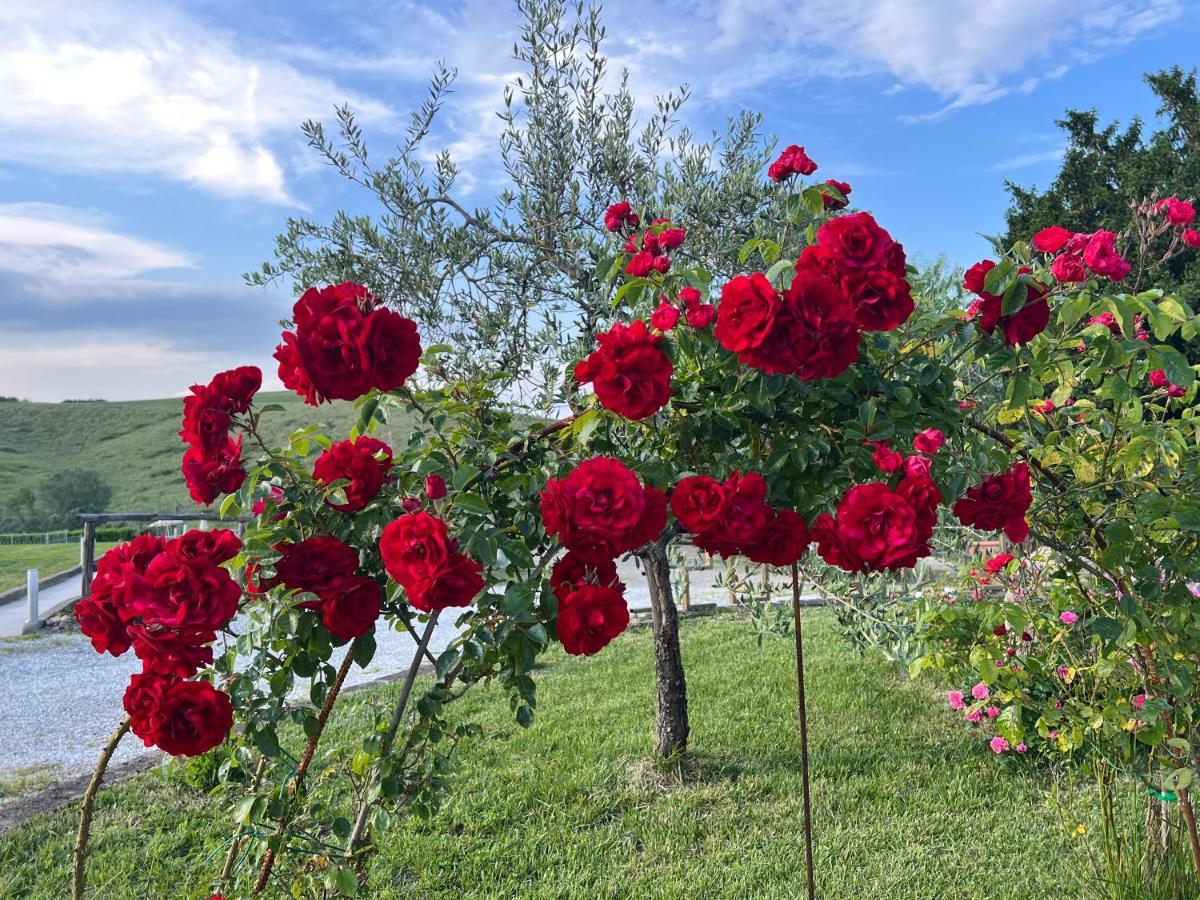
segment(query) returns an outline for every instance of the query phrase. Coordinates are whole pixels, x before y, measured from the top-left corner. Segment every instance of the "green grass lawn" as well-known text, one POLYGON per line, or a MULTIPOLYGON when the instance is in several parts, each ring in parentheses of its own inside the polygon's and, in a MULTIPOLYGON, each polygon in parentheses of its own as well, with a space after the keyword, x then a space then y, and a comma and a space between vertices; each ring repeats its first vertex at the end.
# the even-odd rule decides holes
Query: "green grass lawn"
MULTIPOLYGON (((647 630, 631 632, 592 659, 569 659, 554 651, 539 678, 539 718, 528 731, 512 723, 502 692, 484 689, 458 702, 457 714, 480 722, 485 738, 461 747, 455 792, 434 819, 400 821, 385 839, 362 897, 795 898, 804 893, 802 812, 791 643, 782 639, 757 647, 745 624, 723 618, 685 622, 683 640, 692 711, 692 755, 677 783, 647 764, 652 745, 651 641, 647 630)), ((816 864, 821 898, 1079 898, 1099 896, 1075 878, 1085 867, 1041 793, 1044 783, 972 738, 928 690, 904 680, 878 655, 858 656, 837 636, 828 612, 809 615, 807 637, 816 864)), ((214 800, 157 771, 102 792, 93 829, 90 883, 96 897, 203 898, 217 869, 227 816, 214 800)), ((74 810, 43 816, 0 840, 0 897, 64 897, 75 821, 74 810)), ((352 696, 336 711, 328 736, 344 750, 360 732, 368 705, 391 700, 391 688, 352 696)))
MULTIPOLYGON (((97 472, 113 489, 110 511, 195 511, 179 470, 184 448, 178 436, 182 411, 180 398, 138 401, 63 403, 0 402, 0 510, 21 486, 35 487, 48 477, 67 469, 82 469, 97 472)), ((285 410, 267 414, 263 420, 264 435, 270 444, 281 442, 291 431, 316 423, 327 423, 330 435, 342 440, 357 420, 357 412, 350 403, 336 402, 313 409, 294 393, 274 392, 258 394, 258 405, 281 404, 285 410)), ((393 422, 381 427, 377 436, 388 442, 400 444, 409 432, 409 419, 395 412, 393 422)))
MULTIPOLYGON (((26 569, 37 568, 42 578, 73 567, 79 564, 80 551, 78 540, 65 543, 52 544, 0 545, 0 591, 24 585, 26 580, 26 569)), ((96 558, 115 544, 98 542, 96 548, 96 558)))

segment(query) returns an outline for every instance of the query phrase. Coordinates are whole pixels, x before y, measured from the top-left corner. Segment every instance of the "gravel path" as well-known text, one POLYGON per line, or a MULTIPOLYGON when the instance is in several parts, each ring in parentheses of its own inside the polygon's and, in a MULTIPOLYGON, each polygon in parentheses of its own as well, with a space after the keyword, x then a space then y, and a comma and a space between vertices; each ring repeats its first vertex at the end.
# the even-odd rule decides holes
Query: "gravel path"
MULTIPOLYGON (((16 640, 0 640, 0 730, 0 780, 20 770, 36 770, 49 781, 89 771, 112 730, 123 716, 122 697, 130 677, 140 666, 131 651, 118 658, 96 654, 82 634, 58 632, 16 640)), ((411 661, 416 645, 408 634, 389 631, 377 635, 377 654, 367 669, 352 667, 346 684, 356 684, 404 670, 411 661)), ((726 602, 726 590, 712 585, 716 569, 695 571, 691 579, 692 602, 726 602)), ((631 562, 620 565, 631 609, 646 609, 649 604, 644 577, 631 562)), ((453 616, 438 625, 430 644, 435 657, 455 636, 453 616)), ((142 744, 129 736, 118 747, 113 761, 126 761, 144 752, 142 744)), ((307 681, 294 693, 307 697, 307 681)), ((339 664, 343 651, 339 651, 332 662, 339 664)))

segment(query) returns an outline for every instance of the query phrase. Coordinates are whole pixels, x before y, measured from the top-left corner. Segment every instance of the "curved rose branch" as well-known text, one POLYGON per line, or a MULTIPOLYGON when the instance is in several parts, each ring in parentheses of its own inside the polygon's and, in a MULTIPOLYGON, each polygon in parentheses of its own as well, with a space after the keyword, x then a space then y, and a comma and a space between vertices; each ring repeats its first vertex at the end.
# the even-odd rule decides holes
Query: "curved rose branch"
POLYGON ((115 729, 101 753, 91 780, 83 796, 80 813, 80 821, 73 853, 72 880, 72 900, 83 900, 86 881, 86 855, 95 797, 102 782, 108 764, 118 744, 131 727, 132 719, 127 715, 115 729))

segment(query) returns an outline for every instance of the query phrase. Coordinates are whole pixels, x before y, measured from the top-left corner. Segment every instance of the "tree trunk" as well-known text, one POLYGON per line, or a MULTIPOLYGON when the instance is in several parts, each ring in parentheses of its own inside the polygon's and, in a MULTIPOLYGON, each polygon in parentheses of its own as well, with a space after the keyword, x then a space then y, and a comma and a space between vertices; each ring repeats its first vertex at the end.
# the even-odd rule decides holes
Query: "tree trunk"
POLYGON ((664 759, 686 750, 689 731, 686 684, 679 642, 677 613, 672 594, 669 560, 664 546, 658 542, 651 542, 639 553, 645 564, 652 612, 657 703, 657 754, 664 759))

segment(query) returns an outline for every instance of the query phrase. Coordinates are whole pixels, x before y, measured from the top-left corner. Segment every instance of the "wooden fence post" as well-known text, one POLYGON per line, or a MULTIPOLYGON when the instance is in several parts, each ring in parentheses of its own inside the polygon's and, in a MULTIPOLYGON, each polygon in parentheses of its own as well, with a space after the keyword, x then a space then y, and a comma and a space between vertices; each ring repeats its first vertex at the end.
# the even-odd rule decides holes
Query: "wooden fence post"
POLYGON ((92 572, 94 564, 96 526, 93 521, 84 521, 83 528, 81 562, 81 592, 80 596, 86 598, 90 593, 90 587, 92 580, 92 572))

